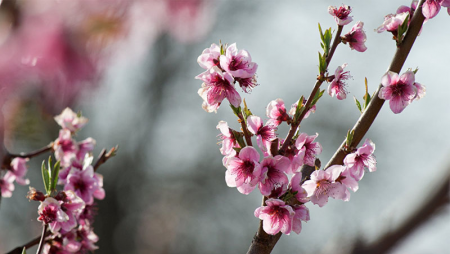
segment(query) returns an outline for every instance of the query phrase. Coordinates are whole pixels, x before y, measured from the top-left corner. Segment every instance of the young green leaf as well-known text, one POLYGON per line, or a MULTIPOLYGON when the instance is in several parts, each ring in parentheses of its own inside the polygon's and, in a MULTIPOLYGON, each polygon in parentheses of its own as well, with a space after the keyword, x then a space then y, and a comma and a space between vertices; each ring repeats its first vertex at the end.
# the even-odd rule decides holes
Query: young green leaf
POLYGON ((50 181, 49 172, 47 168, 45 166, 45 159, 42 163, 41 169, 42 173, 43 180, 45 189, 47 194, 50 194, 50 181))
POLYGON ((323 95, 325 91, 325 89, 321 91, 320 90, 318 91, 317 92, 314 97, 311 103, 310 107, 314 106, 317 102, 323 95))
POLYGON ((406 31, 408 28, 409 14, 408 14, 403 22, 401 26, 398 27, 397 32, 397 45, 400 45, 403 39, 403 36, 406 31))
POLYGON ((22 254, 26 254, 26 247, 23 247, 22 254))
POLYGON ((360 102, 358 101, 356 97, 354 97, 355 103, 358 109, 361 113, 363 112, 361 106, 360 102))
POLYGON ((52 171, 51 180, 50 190, 52 191, 56 190, 56 187, 58 179, 60 168, 60 161, 58 160, 55 164, 52 171))

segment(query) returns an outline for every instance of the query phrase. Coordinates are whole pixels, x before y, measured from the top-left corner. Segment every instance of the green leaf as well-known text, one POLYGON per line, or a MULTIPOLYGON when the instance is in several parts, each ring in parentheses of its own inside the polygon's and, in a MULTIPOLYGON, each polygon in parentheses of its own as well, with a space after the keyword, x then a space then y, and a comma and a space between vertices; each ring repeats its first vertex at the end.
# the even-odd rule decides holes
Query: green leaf
POLYGON ((321 91, 320 90, 318 91, 317 92, 314 97, 311 103, 310 107, 314 106, 317 102, 323 95, 325 91, 325 89, 321 91))
POLYGON ((302 95, 300 99, 299 99, 298 103, 294 117, 294 122, 297 122, 304 109, 303 104, 304 97, 302 95))
POLYGON ((44 160, 41 167, 43 180, 45 189, 47 194, 50 194, 50 185, 49 172, 47 168, 45 166, 45 160, 44 160))
POLYGON ((26 247, 24 247, 22 251, 22 254, 26 254, 26 247))
POLYGON ((364 96, 363 95, 364 102, 363 109, 365 110, 370 102, 371 98, 370 94, 368 92, 368 82, 366 77, 365 79, 365 88, 366 92, 364 96))
POLYGON ((56 187, 58 179, 60 168, 60 161, 58 160, 55 164, 53 170, 52 169, 51 181, 50 190, 52 191, 56 190, 56 187))
POLYGON ((402 25, 398 27, 397 34, 397 45, 398 45, 402 42, 404 33, 406 32, 408 28, 409 15, 409 13, 403 22, 402 25))
POLYGON ((234 130, 232 130, 232 133, 235 139, 238 143, 241 148, 244 148, 246 145, 243 138, 243 134, 234 130))
POLYGON ((234 114, 239 118, 239 113, 241 113, 241 109, 240 105, 239 107, 234 107, 230 102, 230 106, 232 109, 234 114))
POLYGON ((362 110, 360 102, 358 101, 356 97, 354 97, 355 103, 360 112, 362 113, 362 110))
POLYGON ((248 117, 252 115, 252 112, 248 109, 245 99, 243 100, 244 106, 243 115, 245 120, 247 120, 248 117))
POLYGON ((326 59, 325 55, 322 55, 319 51, 318 55, 319 53, 319 71, 321 74, 325 73, 327 68, 326 63, 326 59))
POLYGON ((354 134, 354 130, 349 130, 347 133, 346 142, 347 148, 350 148, 353 138, 354 134))

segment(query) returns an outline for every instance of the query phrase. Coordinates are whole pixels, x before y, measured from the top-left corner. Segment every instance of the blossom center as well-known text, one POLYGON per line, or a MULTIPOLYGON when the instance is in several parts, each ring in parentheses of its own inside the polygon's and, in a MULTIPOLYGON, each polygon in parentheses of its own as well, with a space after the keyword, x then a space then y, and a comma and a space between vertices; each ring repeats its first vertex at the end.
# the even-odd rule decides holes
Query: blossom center
POLYGON ((334 10, 334 14, 340 19, 344 19, 348 17, 348 16, 351 12, 351 8, 352 7, 348 6, 348 9, 343 6, 339 7, 339 8, 334 10))
POLYGON ((49 205, 47 206, 46 206, 40 215, 39 220, 44 222, 46 224, 52 223, 52 222, 56 221, 57 215, 57 208, 52 206, 53 205, 49 205))

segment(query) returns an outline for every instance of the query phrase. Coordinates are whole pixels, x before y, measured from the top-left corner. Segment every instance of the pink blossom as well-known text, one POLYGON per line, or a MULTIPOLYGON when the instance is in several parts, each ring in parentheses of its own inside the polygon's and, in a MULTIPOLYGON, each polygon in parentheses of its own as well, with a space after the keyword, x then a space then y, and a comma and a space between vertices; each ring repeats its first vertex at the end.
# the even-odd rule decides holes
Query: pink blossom
POLYGON ((13 174, 15 177, 16 182, 22 185, 27 185, 29 184, 29 180, 24 178, 27 172, 27 169, 26 162, 29 160, 26 158, 15 157, 11 162, 11 170, 6 173, 9 174, 13 174))
POLYGON ((264 126, 261 118, 257 116, 252 115, 247 118, 247 126, 249 131, 253 134, 257 136, 257 143, 259 148, 264 152, 269 152, 270 150, 271 142, 276 138, 276 134, 275 133, 276 127, 271 125, 268 125, 264 126))
POLYGON ((219 108, 221 103, 209 104, 208 105, 207 98, 208 92, 210 87, 203 83, 201 88, 198 91, 198 93, 203 100, 202 107, 206 112, 210 113, 214 112, 217 113, 217 109, 219 108))
POLYGON ((425 18, 428 19, 434 18, 439 12, 441 7, 441 5, 443 2, 443 0, 426 0, 423 5, 422 8, 422 12, 425 18))
POLYGON ((348 196, 346 195, 347 190, 344 185, 336 181, 342 172, 345 168, 339 165, 334 165, 325 170, 317 170, 312 173, 309 180, 305 181, 305 182, 302 186, 306 191, 312 203, 316 204, 320 207, 324 206, 328 202, 328 198, 331 197, 335 199, 344 199, 348 196))
POLYGON ((336 95, 337 99, 341 100, 345 99, 347 94, 346 86, 347 85, 343 82, 351 77, 348 73, 350 72, 343 72, 344 68, 348 65, 346 64, 341 65, 343 66, 338 66, 335 72, 334 78, 328 87, 328 91, 329 95, 333 97, 336 95))
POLYGON ((235 43, 234 43, 227 47, 225 54, 220 56, 220 65, 222 69, 236 78, 249 78, 254 76, 256 72, 258 65, 252 61, 250 54, 245 50, 238 50, 235 43))
POLYGON ((272 101, 271 101, 268 105, 266 109, 266 114, 270 119, 267 123, 268 125, 279 126, 283 121, 287 121, 289 120, 289 116, 286 112, 286 110, 284 102, 282 99, 277 99, 272 101))
POLYGON ((289 235, 292 229, 292 221, 295 215, 295 213, 291 206, 285 204, 285 202, 279 199, 269 199, 265 202, 267 206, 263 206, 256 209, 254 213, 255 217, 263 220, 263 229, 267 234, 274 235, 281 231, 283 233, 289 235))
POLYGON ((338 8, 337 8, 334 6, 330 6, 328 7, 328 11, 334 18, 338 26, 343 26, 348 24, 353 20, 352 17, 348 15, 351 13, 351 7, 346 5, 343 5, 338 8))
POLYGON ((15 179, 15 176, 11 174, 4 174, 6 175, 2 178, 0 178, 0 183, 1 197, 11 197, 12 195, 13 190, 14 192, 15 187, 13 183, 15 179))
POLYGON ((238 82, 240 87, 242 88, 244 92, 249 93, 250 93, 252 89, 258 85, 257 81, 256 74, 251 77, 245 78, 236 77, 235 80, 236 81, 238 82))
POLYGON ((262 195, 267 196, 276 193, 276 199, 277 198, 286 192, 289 182, 288 178, 286 174, 290 166, 290 162, 288 158, 278 155, 274 157, 270 156, 263 159, 261 163, 261 179, 259 184, 259 188, 262 195))
POLYGON ((69 173, 66 180, 66 184, 64 187, 64 191, 70 190, 74 191, 85 203, 89 205, 94 202, 94 197, 98 199, 104 199, 105 193, 103 188, 103 180, 102 176, 96 173, 94 175, 93 167, 89 165, 86 169, 80 170, 76 168, 72 168, 69 173))
POLYGON ((394 14, 389 14, 385 16, 385 19, 382 25, 375 30, 379 33, 386 31, 390 32, 394 34, 394 36, 397 36, 397 31, 399 26, 401 26, 406 18, 408 17, 409 13, 407 12, 402 12, 404 13, 394 14))
MULTIPOLYGON (((345 186, 347 188, 355 192, 357 191, 359 187, 358 185, 358 181, 351 176, 350 170, 346 167, 344 167, 344 168, 340 175, 336 180, 336 182, 338 182, 345 186)), ((342 199, 345 201, 349 201, 350 197, 350 194, 347 189, 346 194, 346 198, 342 199)))
POLYGON ((239 148, 239 146, 231 130, 228 126, 227 122, 223 121, 220 121, 216 128, 220 130, 222 134, 219 134, 219 138, 222 139, 221 144, 222 142, 222 146, 220 149, 221 154, 227 156, 231 154, 234 150, 235 147, 239 148))
POLYGON ((82 128, 88 121, 88 119, 82 116, 79 116, 69 108, 65 108, 60 115, 54 117, 55 120, 62 128, 70 130, 71 132, 75 132, 82 128))
POLYGON ((415 100, 419 100, 425 96, 426 92, 426 88, 425 86, 420 84, 420 83, 415 82, 413 85, 416 87, 417 93, 415 98, 413 99, 415 100))
POLYGON ((197 76, 196 78, 202 80, 207 91, 203 91, 201 95, 199 89, 199 94, 204 98, 202 94, 206 92, 206 101, 208 105, 220 105, 226 97, 233 106, 238 107, 241 102, 241 98, 237 91, 235 90, 233 82, 233 77, 228 73, 223 73, 216 65, 210 69, 197 76))
POLYGON ((358 21, 347 34, 343 37, 345 42, 348 42, 350 47, 352 50, 354 49, 359 52, 363 52, 367 50, 367 48, 364 43, 365 43, 367 38, 363 28, 364 23, 360 21, 358 21))
MULTIPOLYGON (((289 112, 290 115, 293 116, 295 115, 296 111, 299 101, 297 101, 297 102, 291 105, 291 108, 289 112)), ((304 118, 308 118, 311 113, 315 113, 316 109, 316 105, 314 105, 307 111, 304 117, 304 118)), ((307 102, 307 101, 305 98, 302 103, 303 106, 305 106, 307 102)))
POLYGON ((318 133, 316 133, 316 135, 309 136, 305 133, 301 133, 298 137, 295 143, 295 145, 298 150, 303 150, 301 149, 305 148, 305 154, 303 159, 303 163, 308 165, 311 166, 315 166, 315 159, 322 151, 322 147, 319 142, 312 142, 318 137, 318 133))
POLYGON ((59 133, 59 137, 55 141, 53 145, 53 149, 55 152, 55 156, 57 160, 60 160, 61 164, 61 166, 65 167, 70 166, 73 160, 75 160, 79 149, 77 143, 72 138, 72 136, 70 130, 66 129, 61 129, 59 133))
POLYGON ((406 12, 408 12, 411 18, 413 16, 414 12, 417 8, 418 2, 418 0, 415 0, 414 2, 413 0, 410 7, 403 5, 398 8, 396 12, 398 14, 406 12))
POLYGON ((294 143, 293 145, 289 145, 286 150, 284 155, 291 160, 291 164, 290 168, 288 172, 289 174, 297 172, 304 163, 304 158, 306 149, 305 147, 301 147, 298 149, 294 143))
POLYGON ((290 184, 290 188, 292 189, 292 192, 297 192, 295 195, 296 198, 299 202, 304 203, 309 202, 310 198, 309 198, 307 193, 305 189, 301 186, 302 174, 303 173, 300 172, 296 173, 292 176, 290 184))
POLYGON ((295 233, 299 234, 301 232, 302 228, 301 220, 305 222, 310 220, 309 211, 309 209, 304 205, 295 205, 291 207, 293 208, 295 214, 292 221, 292 229, 295 233))
POLYGON ((250 146, 247 146, 240 151, 238 157, 232 157, 227 160, 226 169, 227 167, 225 178, 226 182, 229 187, 237 187, 238 191, 246 195, 250 193, 256 186, 259 182, 261 177, 261 167, 259 163, 260 156, 256 150, 256 149, 250 146))
POLYGON ((76 155, 76 161, 73 161, 71 165, 79 168, 81 168, 83 167, 83 163, 85 159, 86 155, 87 155, 92 152, 96 144, 96 142, 93 138, 89 137, 89 138, 77 143, 78 147, 78 151, 76 155))
POLYGON ((347 155, 344 160, 344 164, 348 169, 351 175, 356 181, 360 181, 364 175, 364 167, 368 168, 370 172, 376 171, 376 160, 373 154, 375 149, 375 145, 370 139, 366 139, 362 147, 358 148, 355 152, 347 155))
POLYGON ((99 240, 99 239, 97 235, 93 232, 93 229, 89 226, 91 225, 80 225, 78 229, 78 235, 81 239, 82 247, 84 250, 94 251, 95 250, 99 248, 94 244, 99 240))
POLYGON ((414 85, 415 81, 415 77, 414 72, 410 71, 406 72, 400 76, 396 73, 389 71, 382 78, 381 82, 383 86, 380 90, 378 95, 380 99, 389 100, 389 104, 392 111, 396 114, 400 113, 411 103, 413 99, 415 99, 417 94, 417 90, 414 85))
POLYGON ((220 56, 220 48, 217 44, 213 44, 208 48, 204 50, 203 50, 202 54, 198 57, 197 61, 200 66, 201 67, 208 70, 214 66, 218 66, 220 62, 219 60, 220 56))
POLYGON ((54 233, 59 232, 61 228, 67 231, 69 231, 76 226, 76 222, 74 226, 73 220, 71 222, 69 217, 61 208, 60 202, 55 199, 51 197, 47 197, 40 205, 38 208, 38 213, 39 215, 38 220, 43 222, 49 225, 50 230, 54 233))

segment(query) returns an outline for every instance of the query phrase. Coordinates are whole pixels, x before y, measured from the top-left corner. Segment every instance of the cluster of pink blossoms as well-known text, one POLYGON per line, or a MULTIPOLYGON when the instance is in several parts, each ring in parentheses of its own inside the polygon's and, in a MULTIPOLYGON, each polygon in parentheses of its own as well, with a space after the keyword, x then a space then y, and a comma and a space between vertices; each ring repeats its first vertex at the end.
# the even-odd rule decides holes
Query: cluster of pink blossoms
POLYGON ((241 98, 235 87, 236 81, 244 92, 248 93, 257 85, 256 76, 256 72, 258 65, 252 61, 250 54, 245 50, 238 50, 235 43, 227 46, 212 44, 211 47, 204 50, 197 60, 198 64, 207 71, 200 74, 195 78, 204 82, 198 92, 204 101, 202 106, 205 111, 210 112, 217 112, 217 110, 226 97, 233 106, 238 107, 241 103, 241 98))
MULTIPOLYGON (((229 187, 236 187, 239 192, 247 195, 258 187, 261 194, 267 197, 266 206, 257 208, 254 215, 263 220, 263 228, 269 234, 276 234, 280 231, 286 235, 293 231, 300 234, 301 228, 301 221, 309 221, 309 210, 304 204, 310 201, 320 206, 326 205, 329 197, 348 201, 350 197, 349 189, 355 192, 358 188, 358 183, 364 175, 364 167, 368 168, 371 173, 376 170, 376 163, 373 153, 375 146, 370 140, 366 140, 363 146, 346 156, 343 166, 333 166, 324 171, 318 170, 311 174, 311 180, 306 181, 302 184, 301 166, 305 165, 314 166, 315 158, 322 152, 322 147, 318 142, 314 142, 318 134, 310 136, 305 133, 300 133, 294 141, 288 146, 284 155, 272 155, 270 148, 272 144, 276 139, 276 127, 282 122, 289 122, 293 120, 287 112, 282 98, 269 102, 266 112, 268 119, 267 124, 263 125, 260 117, 252 115, 247 118, 248 130, 256 136, 257 144, 264 156, 262 160, 257 150, 251 146, 241 147, 238 141, 239 136, 244 134, 230 128, 226 122, 222 121, 216 127, 222 132, 219 136, 222 142, 221 152, 224 157, 223 164, 226 168, 225 177, 226 182, 229 187), (287 203, 288 198, 293 195, 297 198, 295 204, 287 203)), ((292 106, 290 113, 294 114, 298 102, 292 106)), ((285 142, 281 139, 278 143, 278 149, 285 142)))
MULTIPOLYGON (((203 108, 208 112, 216 111, 225 97, 232 105, 233 112, 239 119, 242 130, 231 129, 226 121, 220 121, 216 128, 220 130, 219 136, 221 143, 220 153, 224 156, 222 162, 225 168, 225 182, 230 187, 235 187, 241 193, 247 195, 257 188, 264 197, 265 204, 255 210, 254 215, 263 221, 263 228, 266 233, 274 235, 280 232, 284 234, 301 233, 302 223, 310 220, 309 210, 306 205, 310 202, 321 207, 327 203, 329 198, 350 201, 350 191, 356 192, 359 188, 358 183, 364 176, 365 168, 370 172, 376 171, 376 160, 374 156, 375 144, 368 138, 362 146, 351 151, 346 150, 347 154, 341 165, 334 165, 322 170, 316 167, 317 156, 322 153, 322 146, 315 140, 319 134, 309 135, 297 130, 302 119, 306 118, 317 109, 315 104, 324 91, 317 93, 316 97, 294 103, 288 112, 282 99, 277 99, 270 102, 266 109, 267 120, 265 124, 262 118, 251 113, 247 106, 240 108, 241 98, 233 86, 237 81, 246 93, 256 85, 254 79, 257 65, 251 61, 250 55, 245 51, 237 51, 235 44, 225 47, 214 44, 209 48, 205 49, 198 58, 199 65, 208 70, 196 77, 204 82, 198 93, 203 99, 203 108), (292 127, 285 141, 277 137, 278 126, 284 122, 292 127), (316 168, 310 175, 304 174, 301 169, 307 166, 316 168), (256 138, 256 147, 252 143, 251 136, 256 138), (260 148, 259 153, 255 147, 260 148)), ((346 64, 338 67, 333 76, 329 76, 323 79, 331 83, 327 90, 331 96, 336 96, 340 100, 345 99, 347 93, 344 81, 351 76, 344 70, 346 64)), ((363 52, 367 49, 364 44, 366 40, 362 22, 357 22, 347 34, 341 37, 341 41, 357 51, 363 52)), ((329 6, 329 12, 335 19, 340 29, 352 21, 351 8, 344 5, 338 8, 329 6)), ((415 98, 421 97, 423 93, 416 92, 415 98)), ((416 90, 424 89, 419 83, 416 90)), ((325 55, 329 53, 324 46, 325 55)))
POLYGON ((93 216, 95 213, 95 206, 94 199, 102 199, 106 196, 103 187, 103 179, 102 175, 95 173, 92 164, 92 157, 91 153, 95 145, 95 141, 91 138, 78 142, 73 139, 74 134, 87 123, 87 119, 78 115, 67 107, 61 114, 55 117, 55 121, 63 128, 60 130, 59 137, 53 142, 53 148, 56 159, 60 161, 61 170, 59 172, 58 184, 64 185, 64 190, 53 196, 46 196, 32 188, 29 193, 29 198, 41 202, 38 211, 39 216, 38 220, 48 225, 53 235, 47 239, 44 248, 44 253, 76 253, 97 250, 95 243, 99 240, 92 228, 93 216))
MULTIPOLYGON (((337 100, 342 100, 346 98, 347 92, 345 80, 349 79, 351 77, 348 71, 344 72, 344 68, 348 65, 344 63, 342 66, 338 66, 335 71, 335 75, 330 77, 331 82, 327 89, 328 94, 333 97, 336 96, 337 100)), ((363 29, 364 23, 359 20, 351 29, 348 33, 341 37, 341 41, 345 44, 349 43, 348 44, 352 50, 355 50, 359 52, 363 52, 367 50, 365 43, 367 39, 366 35, 363 29)), ((343 26, 349 24, 353 20, 351 16, 348 15, 351 13, 351 7, 344 5, 338 8, 331 5, 328 9, 329 13, 333 16, 338 26, 343 26)))

